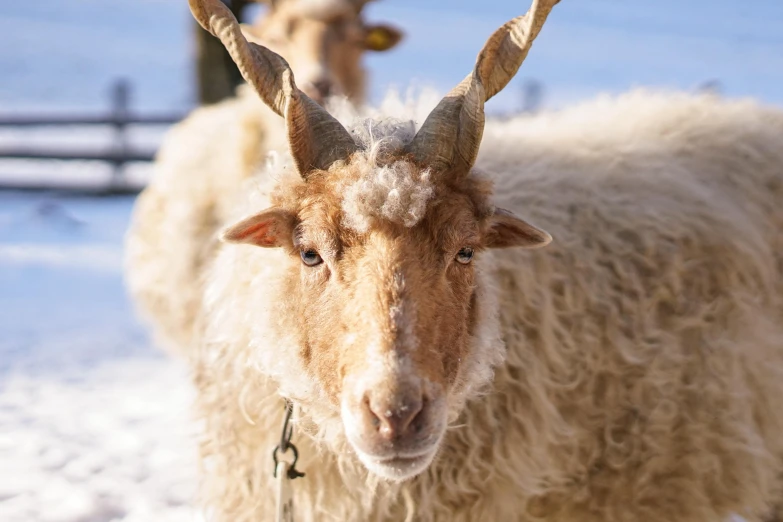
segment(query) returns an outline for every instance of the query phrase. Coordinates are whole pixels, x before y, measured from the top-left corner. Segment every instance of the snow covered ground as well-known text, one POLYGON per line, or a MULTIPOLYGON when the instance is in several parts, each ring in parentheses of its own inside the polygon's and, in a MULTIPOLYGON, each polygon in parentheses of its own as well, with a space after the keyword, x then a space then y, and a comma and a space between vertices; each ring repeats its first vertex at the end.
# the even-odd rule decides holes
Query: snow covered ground
POLYGON ((86 199, 0 192, 0 464, 0 522, 89 522, 126 521, 185 522, 199 519, 192 506, 195 489, 195 424, 190 420, 192 394, 184 368, 155 350, 135 318, 123 289, 121 275, 121 244, 132 203, 132 198, 86 199))

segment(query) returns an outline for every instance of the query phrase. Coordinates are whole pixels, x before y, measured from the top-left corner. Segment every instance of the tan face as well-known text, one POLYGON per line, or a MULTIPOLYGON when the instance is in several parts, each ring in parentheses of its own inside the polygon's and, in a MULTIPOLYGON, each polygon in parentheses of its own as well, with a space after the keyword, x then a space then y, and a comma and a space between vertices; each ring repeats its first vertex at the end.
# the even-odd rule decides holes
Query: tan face
POLYGON ((367 25, 361 18, 361 8, 346 0, 326 0, 319 5, 301 0, 286 0, 273 3, 264 17, 255 25, 247 29, 248 36, 285 58, 294 73, 299 88, 320 104, 330 95, 343 95, 355 102, 363 102, 365 91, 365 71, 360 63, 364 51, 385 51, 394 47, 402 38, 401 31, 386 25, 367 25))
POLYGON ((472 178, 432 187, 424 214, 413 224, 371 215, 364 230, 349 225, 356 217, 346 215, 346 186, 356 174, 350 166, 310 175, 307 180, 276 199, 277 206, 241 222, 224 232, 225 240, 284 249, 290 254, 278 300, 285 303, 287 313, 281 314, 282 328, 297 335, 300 362, 310 378, 318 382, 341 417, 347 438, 368 470, 390 480, 406 480, 427 468, 434 458, 446 429, 449 412, 463 403, 462 391, 471 377, 465 374, 466 364, 477 357, 474 338, 482 302, 477 297, 477 267, 484 249, 513 246, 541 246, 550 240, 546 234, 521 220, 488 205, 488 184, 472 178))

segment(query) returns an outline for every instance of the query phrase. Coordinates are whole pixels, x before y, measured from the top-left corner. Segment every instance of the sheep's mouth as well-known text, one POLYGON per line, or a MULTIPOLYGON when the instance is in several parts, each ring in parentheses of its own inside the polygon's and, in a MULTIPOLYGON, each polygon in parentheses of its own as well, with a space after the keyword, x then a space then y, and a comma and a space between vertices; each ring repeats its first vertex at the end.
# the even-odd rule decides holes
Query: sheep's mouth
POLYGON ((404 481, 412 478, 426 470, 432 462, 437 451, 437 444, 435 447, 426 452, 414 456, 406 455, 401 455, 389 457, 378 457, 359 451, 357 453, 361 461, 369 471, 385 479, 397 482, 404 481))

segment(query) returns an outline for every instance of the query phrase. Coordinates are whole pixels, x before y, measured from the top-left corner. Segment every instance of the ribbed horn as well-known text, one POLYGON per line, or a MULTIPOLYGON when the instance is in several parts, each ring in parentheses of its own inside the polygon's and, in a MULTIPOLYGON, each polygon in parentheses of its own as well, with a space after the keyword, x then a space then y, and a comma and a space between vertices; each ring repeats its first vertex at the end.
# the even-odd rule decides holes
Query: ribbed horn
POLYGON ((430 167, 436 172, 448 172, 456 176, 466 176, 475 162, 481 141, 484 127, 484 103, 503 89, 516 74, 553 7, 560 0, 534 0, 528 13, 511 20, 498 29, 488 40, 479 54, 473 72, 448 93, 427 118, 407 149, 417 162, 430 167))

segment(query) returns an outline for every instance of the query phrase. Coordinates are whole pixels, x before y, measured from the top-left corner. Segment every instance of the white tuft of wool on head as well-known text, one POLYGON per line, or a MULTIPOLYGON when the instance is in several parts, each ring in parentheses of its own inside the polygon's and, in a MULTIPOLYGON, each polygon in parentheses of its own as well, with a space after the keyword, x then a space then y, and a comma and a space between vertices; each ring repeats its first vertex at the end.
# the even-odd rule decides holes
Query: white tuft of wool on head
POLYGON ((385 166, 368 168, 364 176, 346 186, 342 202, 343 218, 343 225, 360 233, 365 233, 376 218, 380 218, 409 227, 416 225, 425 215, 427 204, 434 194, 434 190, 429 170, 421 171, 408 162, 399 161, 385 166))
POLYGON ((344 214, 343 225, 360 233, 366 232, 375 219, 383 219, 409 227, 416 225, 425 215, 428 203, 434 194, 434 188, 429 170, 421 171, 408 162, 400 161, 384 164, 384 158, 393 156, 412 140, 415 134, 415 125, 413 121, 390 119, 378 120, 367 118, 351 128, 351 136, 364 151, 365 161, 361 167, 361 175, 346 182, 343 191, 342 209, 344 214))

